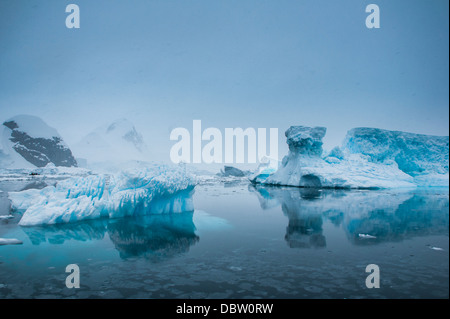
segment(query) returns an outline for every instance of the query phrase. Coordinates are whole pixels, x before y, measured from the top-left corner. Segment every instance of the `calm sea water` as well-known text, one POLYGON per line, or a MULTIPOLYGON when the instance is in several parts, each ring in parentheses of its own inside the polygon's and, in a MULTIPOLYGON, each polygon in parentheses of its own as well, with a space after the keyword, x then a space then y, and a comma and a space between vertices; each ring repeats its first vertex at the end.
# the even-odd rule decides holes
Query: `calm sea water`
MULTIPOLYGON (((370 191, 320 190, 272 187, 255 187, 243 181, 230 183, 214 182, 198 185, 193 195, 195 211, 179 214, 150 216, 138 218, 107 219, 48 227, 21 227, 17 225, 20 217, 0 221, 0 237, 21 239, 24 245, 0 246, 0 298, 449 298, 449 189, 390 190, 370 191), (80 269, 80 289, 68 289, 65 285, 66 276, 65 269, 68 264, 77 264, 80 269), (377 264, 380 270, 380 288, 367 289, 365 282, 368 275, 365 271, 368 264, 377 264)), ((9 206, 5 191, 0 196, 0 215, 8 213, 9 206)), ((4 183, 0 187, 4 190, 15 190, 28 186, 4 183)))

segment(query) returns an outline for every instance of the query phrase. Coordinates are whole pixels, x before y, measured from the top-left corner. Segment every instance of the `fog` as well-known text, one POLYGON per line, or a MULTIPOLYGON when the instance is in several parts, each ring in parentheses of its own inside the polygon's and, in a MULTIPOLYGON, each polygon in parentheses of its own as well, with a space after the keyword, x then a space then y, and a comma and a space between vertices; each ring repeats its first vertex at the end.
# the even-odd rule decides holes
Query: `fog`
POLYGON ((215 127, 223 132, 225 128, 279 128, 279 158, 287 153, 284 132, 290 125, 324 126, 329 128, 323 142, 326 150, 340 144, 349 128, 365 126, 435 135, 448 135, 449 75, 448 59, 449 49, 448 1, 377 1, 380 11, 381 29, 366 29, 366 1, 205 1, 97 1, 75 0, 80 9, 80 29, 68 29, 65 25, 65 3, 60 1, 45 1, 5 0, 0 2, 0 118, 2 122, 18 114, 37 115, 58 131, 69 145, 73 145, 94 129, 120 118, 128 118, 143 135, 153 160, 168 161, 170 149, 174 142, 169 140, 170 132, 180 126, 192 131, 192 120, 201 120, 204 128, 215 127))

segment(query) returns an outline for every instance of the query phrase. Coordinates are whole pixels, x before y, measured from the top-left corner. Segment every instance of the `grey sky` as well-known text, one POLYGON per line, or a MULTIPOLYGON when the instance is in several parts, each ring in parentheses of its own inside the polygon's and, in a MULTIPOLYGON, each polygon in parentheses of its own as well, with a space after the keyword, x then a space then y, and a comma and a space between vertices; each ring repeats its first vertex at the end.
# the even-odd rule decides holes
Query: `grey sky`
POLYGON ((280 158, 287 152, 283 133, 291 125, 326 126, 328 130, 324 145, 329 148, 340 143, 349 128, 366 126, 436 135, 448 135, 449 75, 449 4, 447 0, 370 1, 354 0, 333 1, 195 0, 184 1, 94 0, 49 1, 1 0, 0 5, 0 121, 18 114, 38 115, 57 130, 69 144, 76 142, 94 128, 119 118, 127 117, 143 135, 156 160, 169 160, 169 148, 175 143, 169 140, 170 129, 181 126, 191 129, 193 119, 201 119, 204 127, 278 127, 280 132, 280 158), (365 25, 365 6, 375 2, 381 10, 381 29, 367 29, 365 25), (65 6, 70 3, 78 4, 81 11, 81 29, 65 28, 65 6))

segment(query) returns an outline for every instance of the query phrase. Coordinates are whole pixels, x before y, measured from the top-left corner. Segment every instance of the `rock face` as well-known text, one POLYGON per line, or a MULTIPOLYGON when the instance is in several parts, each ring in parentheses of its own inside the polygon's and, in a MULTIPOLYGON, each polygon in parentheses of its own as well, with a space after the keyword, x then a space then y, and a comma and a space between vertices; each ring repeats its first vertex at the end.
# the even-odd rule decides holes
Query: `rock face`
POLYGON ((52 162, 55 166, 76 167, 77 163, 70 150, 56 130, 50 127, 38 117, 26 115, 21 115, 11 118, 3 123, 4 128, 2 137, 3 157, 10 160, 12 165, 17 154, 27 162, 37 167, 43 167, 52 162))
POLYGON ((331 188, 384 188, 430 186, 449 186, 449 171, 448 167, 449 153, 449 137, 432 136, 371 128, 356 128, 349 131, 341 148, 336 147, 326 156, 322 158, 322 139, 325 135, 326 129, 322 127, 313 127, 296 126, 289 128, 286 132, 287 142, 289 146, 289 154, 283 158, 282 165, 277 171, 262 181, 254 178, 255 182, 266 184, 316 188, 320 187, 331 188))

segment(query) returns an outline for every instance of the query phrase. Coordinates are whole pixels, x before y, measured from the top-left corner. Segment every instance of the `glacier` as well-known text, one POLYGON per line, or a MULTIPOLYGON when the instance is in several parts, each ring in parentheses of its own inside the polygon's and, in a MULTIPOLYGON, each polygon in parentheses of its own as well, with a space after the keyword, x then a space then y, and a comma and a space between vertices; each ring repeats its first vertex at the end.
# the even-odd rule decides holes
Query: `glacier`
POLYGON ((130 169, 114 174, 91 175, 83 177, 73 177, 60 181, 54 186, 48 186, 42 189, 31 189, 19 192, 11 192, 7 195, 11 201, 11 208, 16 212, 23 213, 18 225, 25 226, 65 223, 104 217, 112 218, 153 214, 176 213, 194 210, 192 198, 196 181, 193 176, 186 174, 181 168, 155 165, 142 169, 130 169))
POLYGON ((291 126, 285 133, 289 150, 288 155, 283 158, 280 168, 271 174, 265 175, 257 174, 251 177, 252 183, 259 184, 305 187, 340 188, 410 188, 426 186, 449 186, 449 136, 434 136, 371 128, 354 128, 348 132, 341 147, 336 147, 325 155, 322 148, 322 140, 326 133, 326 127, 291 126))

